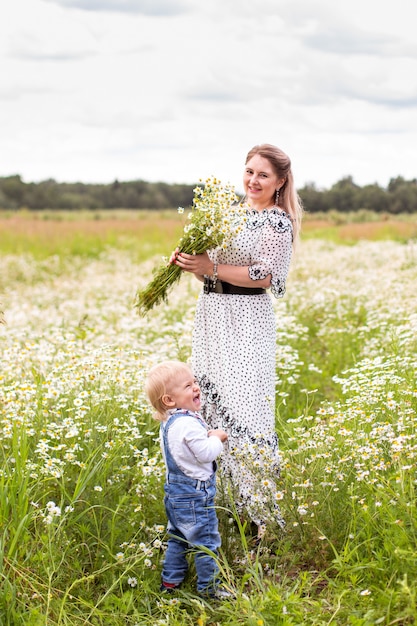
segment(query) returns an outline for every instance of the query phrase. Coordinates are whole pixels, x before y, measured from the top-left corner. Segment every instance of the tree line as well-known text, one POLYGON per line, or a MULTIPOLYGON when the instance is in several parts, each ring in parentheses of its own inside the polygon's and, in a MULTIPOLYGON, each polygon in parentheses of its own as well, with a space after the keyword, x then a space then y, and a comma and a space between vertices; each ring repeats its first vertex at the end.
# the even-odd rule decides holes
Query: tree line
MULTIPOLYGON (((192 206, 194 185, 157 182, 153 183, 140 180, 121 182, 117 180, 108 184, 70 183, 60 183, 50 179, 38 183, 22 181, 20 174, 0 178, 0 209, 9 210, 18 210, 24 208, 32 210, 122 209, 143 209, 154 210, 192 206)), ((391 178, 386 189, 375 183, 361 187, 355 184, 351 176, 346 176, 328 189, 320 189, 313 183, 305 184, 298 192, 308 213, 326 212, 332 210, 343 212, 358 211, 364 209, 382 213, 417 213, 417 179, 406 180, 402 177, 391 178)))

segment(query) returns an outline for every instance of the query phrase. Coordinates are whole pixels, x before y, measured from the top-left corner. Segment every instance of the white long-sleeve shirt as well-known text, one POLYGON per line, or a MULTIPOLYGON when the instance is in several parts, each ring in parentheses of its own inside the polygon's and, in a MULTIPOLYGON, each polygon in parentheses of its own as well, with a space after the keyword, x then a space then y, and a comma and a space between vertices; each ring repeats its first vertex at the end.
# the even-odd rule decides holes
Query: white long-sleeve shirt
MULTIPOLYGON (((223 444, 219 437, 215 436, 208 436, 206 427, 191 413, 179 417, 169 428, 167 440, 170 451, 179 468, 189 477, 199 480, 207 480, 213 473, 213 462, 223 450, 223 444)), ((164 456, 163 435, 161 430, 160 436, 161 448, 164 456)))

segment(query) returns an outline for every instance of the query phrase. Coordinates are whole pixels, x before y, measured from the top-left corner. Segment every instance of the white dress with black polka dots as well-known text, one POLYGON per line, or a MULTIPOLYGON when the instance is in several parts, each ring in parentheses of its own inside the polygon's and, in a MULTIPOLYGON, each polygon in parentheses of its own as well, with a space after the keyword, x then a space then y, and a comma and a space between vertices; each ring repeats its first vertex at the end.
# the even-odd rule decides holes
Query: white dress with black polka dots
MULTIPOLYGON (((193 367, 203 394, 203 416, 211 428, 223 428, 228 434, 228 440, 219 461, 219 492, 223 492, 229 501, 232 497, 240 513, 245 509, 256 524, 273 520, 283 526, 279 507, 280 491, 277 482, 280 464, 278 441, 275 428, 275 354, 276 336, 275 317, 270 294, 246 295, 202 293, 198 300, 193 338, 193 367)), ((260 212, 248 209, 245 227, 226 248, 210 252, 212 259, 215 255, 219 264, 246 266, 256 288, 256 280, 272 275, 271 293, 276 297, 283 297, 292 253, 293 226, 289 215, 277 208, 260 212)))

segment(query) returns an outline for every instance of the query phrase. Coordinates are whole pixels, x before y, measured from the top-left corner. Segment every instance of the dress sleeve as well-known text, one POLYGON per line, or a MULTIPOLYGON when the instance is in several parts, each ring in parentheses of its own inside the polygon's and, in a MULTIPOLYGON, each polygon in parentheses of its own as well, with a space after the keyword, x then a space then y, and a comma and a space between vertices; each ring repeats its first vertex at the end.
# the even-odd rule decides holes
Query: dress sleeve
POLYGON ((258 240, 252 252, 252 262, 249 268, 249 275, 252 280, 261 280, 271 274, 271 292, 277 298, 284 297, 286 281, 288 275, 292 253, 293 231, 292 222, 287 214, 277 213, 270 215, 268 220, 263 225, 258 240))

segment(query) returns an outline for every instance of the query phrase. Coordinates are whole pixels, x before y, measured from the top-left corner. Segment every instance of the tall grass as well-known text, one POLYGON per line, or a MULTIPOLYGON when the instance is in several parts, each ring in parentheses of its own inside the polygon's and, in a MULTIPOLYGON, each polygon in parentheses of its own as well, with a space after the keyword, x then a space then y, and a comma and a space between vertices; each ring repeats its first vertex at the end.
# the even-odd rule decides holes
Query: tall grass
POLYGON ((325 625, 413 624, 416 620, 417 534, 416 513, 417 308, 416 304, 417 252, 414 242, 360 240, 346 247, 329 240, 304 238, 294 261, 285 298, 275 302, 278 325, 277 356, 277 427, 282 455, 281 506, 286 522, 285 531, 271 527, 260 547, 253 544, 249 523, 239 520, 230 497, 218 498, 218 509, 223 543, 219 563, 225 583, 236 591, 235 600, 212 604, 196 596, 193 567, 183 590, 175 598, 161 598, 158 588, 165 543, 165 516, 162 503, 164 470, 157 439, 157 428, 143 394, 143 378, 151 364, 165 358, 189 358, 195 299, 201 286, 185 275, 165 306, 154 310, 147 320, 137 317, 132 306, 137 288, 146 283, 161 254, 167 254, 178 236, 151 220, 140 236, 139 229, 110 241, 102 220, 92 220, 91 240, 81 237, 86 220, 70 229, 70 221, 37 220, 58 228, 33 234, 14 230, 15 253, 7 240, 0 257, 0 299, 6 323, 0 327, 0 623, 8 626, 115 625, 325 625), (62 233, 80 233, 82 253, 72 247, 56 253, 62 233), (157 242, 148 237, 150 232, 160 233, 157 242), (86 253, 94 245, 100 254, 86 253))
POLYGON ((393 240, 404 243, 417 237, 417 219, 415 214, 402 214, 394 215, 374 212, 366 210, 351 212, 343 212, 332 211, 321 213, 306 214, 303 227, 304 237, 321 238, 339 243, 353 245, 359 240, 377 241, 386 240, 393 240))
POLYGON ((135 261, 142 261, 154 254, 163 254, 163 242, 170 239, 176 241, 182 231, 183 221, 176 211, 124 211, 119 211, 63 212, 59 211, 31 212, 24 211, 15 213, 0 212, 0 251, 4 254, 25 254, 30 250, 30 256, 40 260, 56 257, 63 260, 73 257, 96 258, 110 249, 114 248, 131 252, 135 261))

